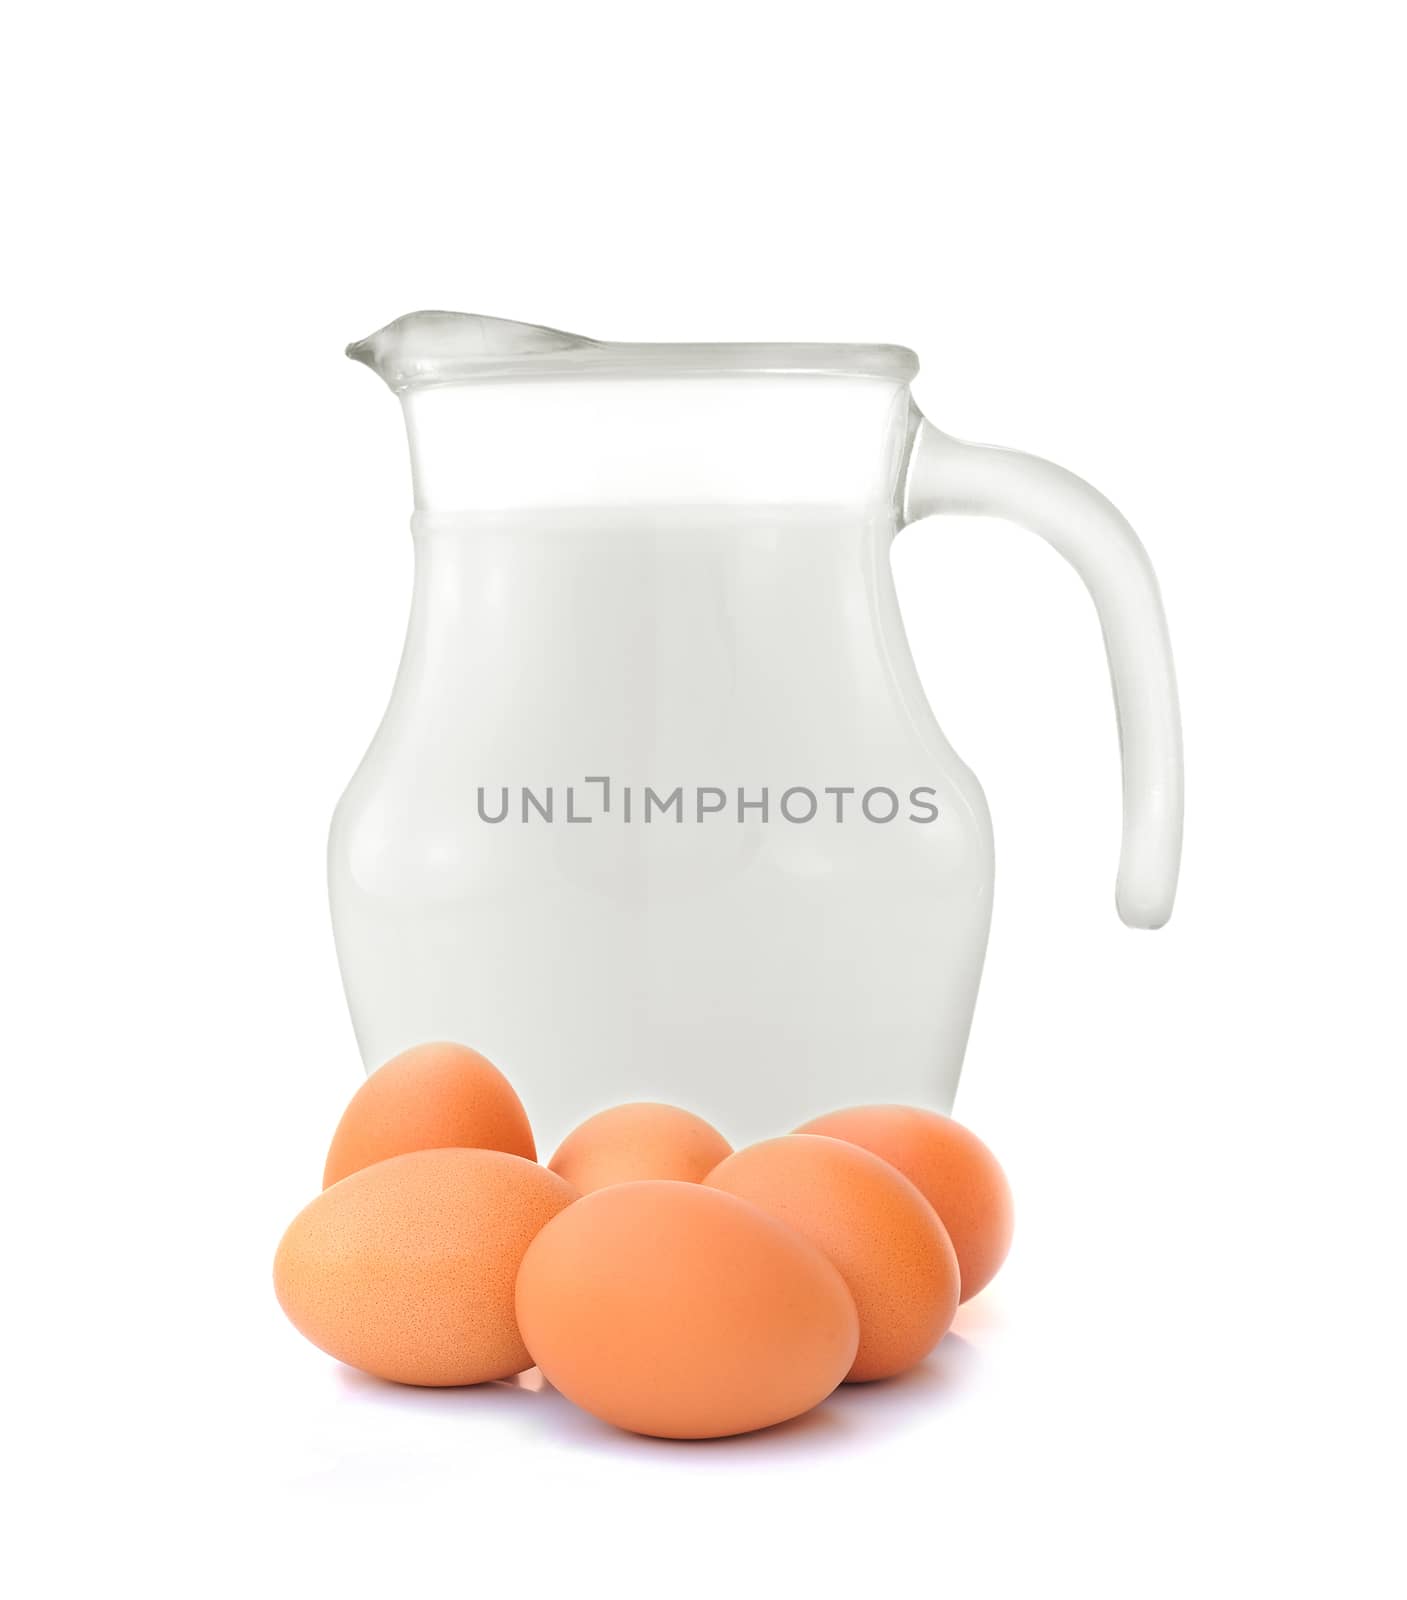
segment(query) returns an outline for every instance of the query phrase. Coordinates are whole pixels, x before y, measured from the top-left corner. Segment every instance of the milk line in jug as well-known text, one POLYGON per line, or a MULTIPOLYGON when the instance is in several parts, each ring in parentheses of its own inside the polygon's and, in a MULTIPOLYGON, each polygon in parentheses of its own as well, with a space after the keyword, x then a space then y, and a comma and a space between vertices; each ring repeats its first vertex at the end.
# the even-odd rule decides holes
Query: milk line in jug
MULTIPOLYGON (((701 824, 714 819, 768 824, 779 818, 792 825, 804 825, 822 818, 844 823, 860 819, 880 826, 900 820, 904 802, 896 790, 883 784, 861 789, 851 785, 827 785, 818 790, 802 784, 783 788, 774 807, 771 787, 762 785, 751 798, 746 787, 678 786, 660 792, 650 786, 618 784, 613 788, 618 803, 612 812, 612 780, 608 777, 585 777, 582 784, 599 785, 600 811, 585 810, 598 795, 586 796, 579 807, 577 786, 569 784, 561 791, 552 783, 538 788, 499 786, 496 792, 479 785, 475 794, 478 820, 494 826, 506 822, 588 824, 611 814, 624 825, 651 824, 658 819, 701 824)), ((933 823, 939 816, 935 787, 918 785, 907 791, 908 811, 902 819, 917 824, 933 823)))

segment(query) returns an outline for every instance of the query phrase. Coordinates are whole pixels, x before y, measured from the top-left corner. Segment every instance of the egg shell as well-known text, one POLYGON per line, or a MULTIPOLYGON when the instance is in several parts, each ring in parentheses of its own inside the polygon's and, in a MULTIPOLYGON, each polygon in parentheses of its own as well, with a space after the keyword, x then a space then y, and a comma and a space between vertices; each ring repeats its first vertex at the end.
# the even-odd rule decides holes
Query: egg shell
POLYGON ((748 1432, 787 1420, 814 1407, 843 1380, 853 1361, 859 1333, 855 1306, 839 1273, 815 1246, 754 1206, 718 1190, 678 1181, 640 1181, 604 1188, 584 1197, 546 1226, 529 1247, 517 1279, 517 1312, 525 1343, 545 1377, 568 1398, 597 1417, 632 1432, 676 1439, 709 1438, 748 1432))
POLYGON ((549 1165, 583 1194, 617 1183, 655 1178, 699 1183, 733 1148, 707 1121, 681 1108, 661 1103, 643 1102, 618 1105, 589 1117, 565 1138, 549 1165))
POLYGON ((535 1142, 523 1106, 504 1075, 482 1055, 462 1044, 434 1042, 412 1047, 383 1065, 368 1077, 350 1101, 333 1136, 324 1169, 324 1188, 380 1160, 412 1151, 455 1146, 496 1150, 535 1161, 535 1142))
POLYGON ((510 1376, 533 1365, 518 1330, 514 1310, 514 1281, 524 1253, 539 1230, 577 1197, 569 1184, 545 1168, 518 1156, 480 1149, 444 1148, 395 1156, 356 1172, 322 1192, 294 1219, 278 1247, 274 1268, 275 1293, 289 1318, 304 1336, 336 1359, 385 1379, 425 1386, 464 1385, 510 1376))
POLYGON ((1014 1211, 1011 1191, 1004 1172, 988 1147, 971 1131, 949 1117, 930 1110, 899 1105, 877 1105, 840 1110, 810 1121, 797 1132, 843 1138, 889 1161, 921 1190, 943 1221, 957 1254, 962 1279, 961 1300, 967 1301, 991 1281, 1008 1254, 1014 1230, 1014 1211))
POLYGON ((948 1328, 958 1305, 959 1271, 954 1250, 937 1215, 919 1191, 890 1164, 850 1143, 825 1137, 789 1135, 755 1144, 727 1158, 705 1182, 753 1203, 806 1236, 830 1258, 849 1287, 859 1315, 859 1345, 848 1380, 865 1381, 897 1375, 917 1364, 934 1348, 948 1328))

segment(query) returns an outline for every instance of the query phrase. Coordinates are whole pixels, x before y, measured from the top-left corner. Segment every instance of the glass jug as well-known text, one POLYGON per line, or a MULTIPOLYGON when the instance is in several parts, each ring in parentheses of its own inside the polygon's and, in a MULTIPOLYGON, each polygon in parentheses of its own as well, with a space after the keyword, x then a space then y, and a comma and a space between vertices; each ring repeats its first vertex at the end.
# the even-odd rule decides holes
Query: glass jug
POLYGON ((547 1146, 586 1114, 622 1100, 669 1100, 701 1113, 735 1143, 784 1131, 838 1104, 895 1101, 951 1110, 983 965, 993 894, 992 832, 981 788, 941 734, 915 672, 897 606, 888 548, 900 526, 945 510, 1003 517, 1041 534, 1075 565, 1095 600, 1109 656, 1122 746, 1124 820, 1116 905, 1129 926, 1159 927, 1171 912, 1180 855, 1182 799, 1179 711, 1165 620, 1152 568, 1129 525, 1095 489, 1048 461, 948 438, 920 416, 908 393, 917 358, 894 346, 613 344, 486 317, 422 311, 350 346, 402 399, 414 482, 415 592, 402 662, 386 714, 332 821, 329 888, 339 963, 367 1070, 415 1042, 448 1037, 474 1045, 509 1074, 547 1146))

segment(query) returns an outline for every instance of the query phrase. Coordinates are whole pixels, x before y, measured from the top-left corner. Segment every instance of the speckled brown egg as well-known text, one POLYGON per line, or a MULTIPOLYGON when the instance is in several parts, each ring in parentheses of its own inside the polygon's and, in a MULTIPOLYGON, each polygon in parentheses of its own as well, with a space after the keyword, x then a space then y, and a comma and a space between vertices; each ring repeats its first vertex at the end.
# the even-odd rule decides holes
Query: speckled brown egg
POLYGON ((1014 1225, 1013 1198, 1003 1170, 988 1147, 966 1127, 934 1111, 899 1105, 876 1105, 836 1111, 809 1122, 799 1132, 846 1139, 888 1161, 920 1189, 943 1220, 957 1254, 961 1275, 961 1298, 964 1302, 984 1288, 1001 1266, 1010 1248, 1014 1225))
POLYGON ((535 1161, 536 1147, 524 1108, 504 1075, 481 1054, 463 1045, 446 1041, 420 1044, 391 1059, 368 1077, 350 1101, 333 1136, 324 1169, 324 1188, 377 1161, 412 1151, 454 1146, 496 1150, 535 1161))
POLYGON ((575 1191, 558 1175, 522 1157, 489 1150, 442 1147, 395 1156, 357 1171, 322 1192, 294 1219, 278 1247, 274 1268, 275 1289, 282 1308, 304 1336, 340 1361, 376 1376, 408 1384, 439 1386, 471 1384, 510 1376, 533 1365, 516 1325, 514 1283, 523 1255, 539 1230, 576 1198, 575 1191))
POLYGON ((545 1377, 575 1404, 624 1430, 670 1438, 710 1438, 753 1431, 787 1420, 815 1406, 843 1380, 853 1361, 859 1332, 855 1307, 842 1277, 815 1245, 762 1210, 720 1190, 678 1181, 643 1181, 605 1187, 579 1200, 547 1225, 528 1248, 517 1283, 517 1312, 525 1343, 545 1377))
POLYGON ((705 1119, 676 1106, 650 1102, 622 1104, 592 1115, 565 1138, 549 1165, 583 1194, 617 1183, 653 1179, 700 1182, 733 1148, 705 1119))
POLYGON ((919 1362, 934 1348, 950 1324, 958 1304, 960 1270, 950 1241, 931 1204, 892 1165, 853 1144, 827 1137, 792 1135, 760 1142, 729 1157, 709 1175, 705 1183, 753 1203, 813 1241, 835 1265, 851 1292, 859 1317, 859 1347, 847 1377, 853 1382, 896 1376, 919 1362))

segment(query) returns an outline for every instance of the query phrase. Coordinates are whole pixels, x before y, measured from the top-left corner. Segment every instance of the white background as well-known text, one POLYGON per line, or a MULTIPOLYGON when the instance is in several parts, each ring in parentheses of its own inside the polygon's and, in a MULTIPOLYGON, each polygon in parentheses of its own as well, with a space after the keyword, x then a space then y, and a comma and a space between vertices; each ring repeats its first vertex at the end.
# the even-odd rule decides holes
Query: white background
POLYGON ((704 1594, 1197 1595, 1402 1593, 1403 360, 1401 52, 1387 4, 754 4, 742 6, 31 6, 6 44, 1 637, 4 729, 5 1433, 19 1481, 1 1560, 21 1595, 704 1594), (918 402, 942 429, 1048 454, 1100 485, 1140 529, 1160 574, 1181 675, 1189 777, 1185 873, 1175 920, 1159 935, 1128 933, 1112 912, 1118 793, 1115 733, 1097 625, 1075 577, 1038 541, 998 524, 929 522, 904 533, 894 555, 914 651, 944 729, 986 785, 998 831, 999 903, 958 1111, 1004 1158, 1018 1198, 1018 1240, 1003 1275, 911 1379, 841 1395, 806 1422, 733 1443, 674 1446, 617 1436, 531 1389, 401 1392, 338 1370, 282 1321, 268 1283, 278 1233, 317 1187, 326 1138, 360 1074, 335 967, 322 883, 325 824, 389 693, 410 591, 409 482, 396 406, 340 346, 422 304, 525 318, 608 338, 896 340, 921 352, 918 402))

